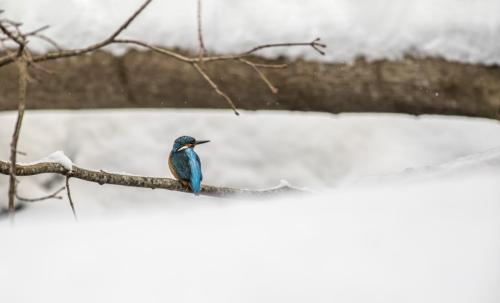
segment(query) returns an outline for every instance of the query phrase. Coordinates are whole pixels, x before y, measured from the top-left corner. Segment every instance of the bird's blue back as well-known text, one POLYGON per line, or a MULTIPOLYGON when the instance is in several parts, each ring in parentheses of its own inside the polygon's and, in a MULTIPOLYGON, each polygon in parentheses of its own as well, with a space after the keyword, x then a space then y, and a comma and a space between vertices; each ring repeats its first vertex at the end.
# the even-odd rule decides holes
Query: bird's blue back
POLYGON ((198 194, 201 189, 202 174, 201 170, 201 166, 199 158, 192 148, 188 148, 181 151, 176 152, 172 151, 170 155, 170 162, 173 167, 178 178, 185 181, 189 183, 194 194, 198 194))

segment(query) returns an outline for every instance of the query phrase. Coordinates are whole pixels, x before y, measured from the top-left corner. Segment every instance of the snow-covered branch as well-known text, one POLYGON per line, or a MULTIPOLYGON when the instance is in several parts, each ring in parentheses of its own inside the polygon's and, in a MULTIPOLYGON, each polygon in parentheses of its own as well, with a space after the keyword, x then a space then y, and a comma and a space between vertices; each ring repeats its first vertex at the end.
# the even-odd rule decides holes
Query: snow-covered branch
MULTIPOLYGON (((189 192, 189 190, 178 181, 170 178, 164 178, 123 174, 107 172, 102 170, 91 170, 72 165, 72 169, 68 170, 64 165, 56 162, 40 162, 32 164, 17 164, 15 170, 16 176, 30 176, 44 174, 58 174, 66 176, 100 184, 100 185, 109 184, 134 187, 157 189, 163 189, 182 192, 189 192)), ((265 190, 254 190, 240 189, 207 185, 202 185, 201 195, 206 195, 220 197, 232 195, 263 195, 276 194, 288 192, 292 193, 294 192, 299 193, 304 191, 290 186, 287 184, 283 184, 277 187, 265 190)), ((0 174, 8 175, 10 171, 11 166, 9 162, 0 160, 0 174)))

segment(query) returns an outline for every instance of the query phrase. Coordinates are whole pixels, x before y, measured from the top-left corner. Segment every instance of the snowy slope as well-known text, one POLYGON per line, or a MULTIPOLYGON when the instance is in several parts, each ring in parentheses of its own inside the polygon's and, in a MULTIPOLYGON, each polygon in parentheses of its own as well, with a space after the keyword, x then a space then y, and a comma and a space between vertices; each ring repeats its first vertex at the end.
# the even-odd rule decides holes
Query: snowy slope
MULTIPOLYGON (((304 56, 311 59, 333 61, 350 61, 361 55, 370 59, 387 58, 397 58, 407 54, 439 56, 453 60, 491 64, 500 64, 500 4, 498 0, 465 1, 461 0, 377 0, 373 1, 355 0, 316 0, 310 1, 294 0, 254 1, 232 0, 204 0, 204 23, 206 44, 210 50, 224 53, 242 51, 257 44, 294 41, 309 41, 320 36, 329 46, 327 57, 321 58, 311 50, 302 48, 271 50, 263 53, 269 56, 285 55, 291 57, 304 56)), ((80 47, 85 44, 93 43, 111 33, 143 1, 97 0, 0 0, 0 8, 6 9, 7 16, 22 21, 30 28, 48 24, 53 26, 47 33, 66 47, 80 47)), ((159 45, 192 49, 196 46, 196 1, 156 0, 124 34, 128 37, 139 38, 159 45)), ((47 49, 43 42, 34 42, 31 46, 40 51, 47 49)), ((119 47, 113 47, 114 51, 120 52, 119 47)))
MULTIPOLYGON (((456 117, 353 114, 336 115, 311 113, 245 112, 237 118, 226 111, 138 110, 107 111, 31 111, 27 113, 19 149, 29 154, 20 161, 32 162, 61 149, 77 166, 160 176, 168 175, 166 156, 174 138, 184 133, 213 141, 197 148, 203 163, 206 183, 254 188, 271 187, 284 178, 299 186, 306 186, 319 193, 311 195, 264 200, 215 199, 165 191, 102 186, 72 179, 72 190, 80 220, 79 224, 74 223, 67 202, 58 200, 30 205, 17 215, 15 228, 9 229, 6 219, 0 220, 0 260, 0 302, 166 302, 499 302, 500 295, 500 125, 497 121, 456 117), (188 118, 194 125, 181 127, 188 118)), ((19 187, 24 196, 34 196, 56 190, 64 180, 46 177, 22 178, 19 187)), ((0 146, 7 146, 14 118, 13 113, 0 113, 0 146)), ((6 178, 0 178, 0 191, 6 193, 6 178)), ((0 158, 7 159, 7 148, 0 149, 0 158)))
POLYGON ((0 279, 1 285, 0 299, 4 302, 319 302, 361 302, 494 303, 500 300, 500 202, 499 177, 493 178, 476 178, 452 182, 422 183, 404 187, 381 187, 374 189, 341 190, 313 198, 268 201, 222 202, 210 200, 185 202, 198 204, 189 209, 163 207, 143 214, 131 214, 127 218, 63 224, 46 219, 46 224, 18 224, 15 229, 0 228, 2 242, 0 279))

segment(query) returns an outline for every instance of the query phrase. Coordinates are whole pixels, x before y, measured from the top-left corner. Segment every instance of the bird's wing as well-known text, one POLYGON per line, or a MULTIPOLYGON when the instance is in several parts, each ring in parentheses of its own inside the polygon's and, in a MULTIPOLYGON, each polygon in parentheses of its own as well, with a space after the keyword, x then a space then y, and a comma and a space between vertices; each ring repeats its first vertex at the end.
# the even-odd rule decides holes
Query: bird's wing
POLYGON ((172 158, 171 163, 175 170, 176 174, 178 178, 185 181, 189 181, 191 176, 191 168, 189 164, 189 159, 187 155, 183 152, 176 152, 172 154, 172 158))
POLYGON ((203 177, 201 169, 201 162, 199 157, 198 154, 195 153, 196 157, 196 162, 197 160, 198 165, 200 168, 200 182, 203 178, 203 177))
POLYGON ((201 167, 200 163, 199 158, 192 148, 187 148, 184 152, 188 158, 190 170, 190 184, 193 192, 195 193, 199 193, 201 188, 201 167))

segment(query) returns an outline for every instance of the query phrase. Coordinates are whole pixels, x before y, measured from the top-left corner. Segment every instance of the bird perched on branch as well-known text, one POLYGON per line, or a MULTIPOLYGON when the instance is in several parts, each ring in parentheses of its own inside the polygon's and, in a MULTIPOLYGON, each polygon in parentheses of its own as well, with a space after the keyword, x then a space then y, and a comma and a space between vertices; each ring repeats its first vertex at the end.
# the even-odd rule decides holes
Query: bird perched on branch
POLYGON ((173 147, 170 153, 168 163, 169 163, 169 167, 174 177, 178 180, 186 187, 190 188, 192 192, 198 195, 201 189, 202 176, 200 159, 194 151, 194 147, 197 145, 209 142, 209 140, 196 140, 192 137, 188 136, 181 136, 174 141, 173 147))

